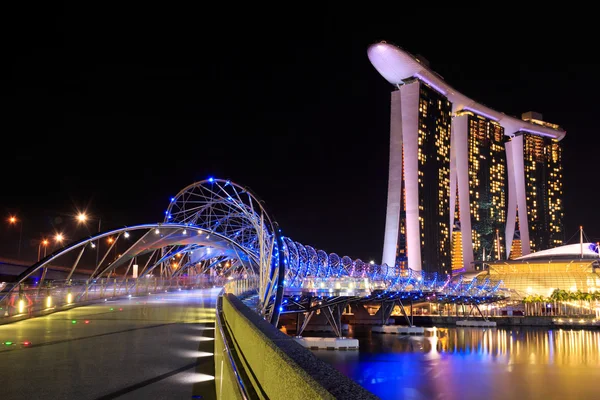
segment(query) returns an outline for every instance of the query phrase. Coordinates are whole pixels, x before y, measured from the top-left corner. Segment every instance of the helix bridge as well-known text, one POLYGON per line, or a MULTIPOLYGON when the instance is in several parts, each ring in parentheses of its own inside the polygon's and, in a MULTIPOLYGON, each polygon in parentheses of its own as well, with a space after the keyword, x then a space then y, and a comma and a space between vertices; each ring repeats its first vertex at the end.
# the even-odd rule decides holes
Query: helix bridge
POLYGON ((265 209, 264 202, 249 189, 228 180, 210 178, 187 186, 170 200, 162 222, 125 227, 95 234, 73 242, 33 264, 0 291, 0 303, 13 304, 27 297, 29 304, 64 301, 73 303, 110 296, 128 295, 190 285, 208 279, 225 284, 239 295, 247 297, 256 311, 276 326, 281 314, 292 313, 305 314, 304 325, 315 311, 322 309, 334 327, 338 326, 342 310, 349 302, 380 302, 387 316, 395 306, 422 301, 477 305, 506 299, 508 295, 502 288, 501 282, 493 282, 484 276, 466 280, 463 275, 454 278, 384 264, 380 265, 324 251, 295 241, 284 235, 276 220, 265 209), (63 270, 65 277, 49 279, 47 274, 56 264, 67 265, 63 270), (100 257, 100 247, 107 239, 111 244, 100 257), (117 242, 121 248, 116 255, 117 242))

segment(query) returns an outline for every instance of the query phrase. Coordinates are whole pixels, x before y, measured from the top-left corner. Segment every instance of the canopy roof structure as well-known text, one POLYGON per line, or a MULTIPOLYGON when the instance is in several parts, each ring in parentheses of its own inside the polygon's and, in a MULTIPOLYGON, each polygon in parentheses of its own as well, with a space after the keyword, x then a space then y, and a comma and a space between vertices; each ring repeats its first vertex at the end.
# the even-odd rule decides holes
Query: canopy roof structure
POLYGON ((389 82, 394 85, 400 85, 411 79, 416 78, 427 84, 448 98, 452 105, 454 113, 461 111, 469 111, 495 121, 505 128, 505 135, 512 135, 518 132, 526 132, 558 140, 563 139, 566 134, 564 130, 522 120, 492 109, 464 95, 446 83, 442 77, 422 63, 418 58, 396 46, 385 42, 380 42, 370 46, 367 52, 370 61, 377 71, 389 82))
POLYGON ((528 254, 517 258, 514 260, 521 261, 533 261, 559 259, 599 259, 598 246, 594 243, 579 243, 577 244, 573 244, 561 246, 528 254))

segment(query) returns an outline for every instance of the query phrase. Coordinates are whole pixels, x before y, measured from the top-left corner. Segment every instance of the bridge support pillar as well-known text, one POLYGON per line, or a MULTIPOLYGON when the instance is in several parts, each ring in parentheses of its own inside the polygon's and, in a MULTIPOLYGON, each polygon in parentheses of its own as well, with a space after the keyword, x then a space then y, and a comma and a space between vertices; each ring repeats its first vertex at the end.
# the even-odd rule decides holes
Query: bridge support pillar
MULTIPOLYGON (((303 332, 314 314, 315 310, 304 313, 304 319, 301 326, 297 324, 296 334, 296 337, 301 337, 303 332)), ((299 316, 300 313, 298 313, 297 319, 298 323, 300 319, 299 316)))
POLYGON ((480 315, 484 320, 484 321, 488 321, 488 318, 483 314, 478 305, 479 304, 473 304, 471 307, 471 312, 469 313, 469 317, 470 316, 472 312, 476 309, 478 311, 480 315))
POLYGON ((400 306, 407 323, 410 327, 413 327, 412 314, 412 300, 411 303, 411 315, 409 319, 409 317, 405 307, 401 300, 398 300, 398 302, 400 306))
POLYGON ((338 338, 343 338, 343 330, 341 320, 341 316, 348 302, 346 301, 332 305, 329 305, 323 308, 325 316, 328 322, 331 326, 333 328, 334 332, 338 338))
POLYGON ((382 301, 381 308, 380 307, 381 313, 381 321, 382 325, 386 325, 396 304, 396 300, 392 300, 394 301, 382 301))

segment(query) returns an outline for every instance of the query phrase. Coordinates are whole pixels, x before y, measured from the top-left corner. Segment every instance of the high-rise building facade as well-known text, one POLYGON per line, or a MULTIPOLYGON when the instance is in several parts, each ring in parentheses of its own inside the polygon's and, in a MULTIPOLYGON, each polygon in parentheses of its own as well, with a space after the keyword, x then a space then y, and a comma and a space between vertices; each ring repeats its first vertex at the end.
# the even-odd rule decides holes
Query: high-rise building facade
MULTIPOLYGON (((523 140, 525 193, 527 206, 527 217, 530 234, 529 239, 530 250, 534 252, 564 245, 563 210, 562 144, 554 139, 535 135, 522 131, 523 140)), ((541 115, 537 114, 537 121, 541 120, 541 115)), ((523 115, 524 119, 527 118, 528 113, 523 115)))
POLYGON ((506 199, 507 195, 506 180, 506 160, 504 146, 505 137, 504 130, 501 125, 494 121, 468 111, 457 113, 457 117, 467 113, 468 125, 468 163, 469 195, 471 218, 471 234, 475 259, 489 258, 500 259, 504 251, 503 241, 497 241, 497 232, 503 229, 506 222, 506 199))
POLYGON ((417 171, 418 183, 418 196, 419 228, 421 243, 421 265, 426 271, 441 272, 450 268, 451 260, 451 241, 450 237, 452 230, 449 225, 450 157, 451 105, 448 99, 432 88, 423 83, 419 83, 419 115, 417 145, 418 151, 418 167, 417 171))
POLYGON ((417 266, 433 272, 448 270, 451 264, 451 230, 449 213, 451 104, 447 98, 433 88, 414 78, 392 93, 392 111, 390 157, 394 170, 390 183, 392 189, 388 193, 388 204, 394 211, 389 215, 392 219, 387 239, 394 250, 390 252, 396 261, 401 254, 407 256, 409 268, 413 269, 417 266))
POLYGON ((518 119, 493 110, 463 95, 448 85, 421 60, 392 45, 383 42, 369 46, 368 55, 376 70, 394 86, 391 105, 390 144, 390 163, 383 263, 394 265, 400 252, 407 257, 409 269, 449 274, 472 269, 474 258, 490 260, 506 258, 510 250, 519 247, 523 255, 540 246, 545 248, 562 244, 562 174, 560 141, 566 133, 555 125, 543 122, 540 116, 531 114, 518 119), (540 230, 546 230, 546 238, 536 234, 540 230), (399 241, 404 241, 405 247, 399 245, 399 241), (536 155, 540 148, 542 156, 536 155))

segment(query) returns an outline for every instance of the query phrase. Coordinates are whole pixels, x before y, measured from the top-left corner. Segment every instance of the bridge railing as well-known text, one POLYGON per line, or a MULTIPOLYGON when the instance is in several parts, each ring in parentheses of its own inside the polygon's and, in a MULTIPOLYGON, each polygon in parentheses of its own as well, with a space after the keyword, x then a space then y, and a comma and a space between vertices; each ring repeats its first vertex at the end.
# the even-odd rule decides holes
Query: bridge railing
POLYGON ((141 296, 161 292, 185 289, 206 288, 218 286, 222 286, 226 283, 225 279, 210 277, 206 275, 197 275, 199 276, 164 279, 159 277, 129 278, 107 278, 85 281, 72 280, 66 281, 46 281, 43 286, 23 284, 13 288, 0 302, 0 319, 16 317, 20 319, 41 315, 83 304, 127 296, 141 296))
POLYGON ((223 285, 224 293, 229 293, 234 295, 237 297, 243 297, 249 294, 258 292, 260 282, 258 277, 247 277, 249 278, 229 280, 223 285))

